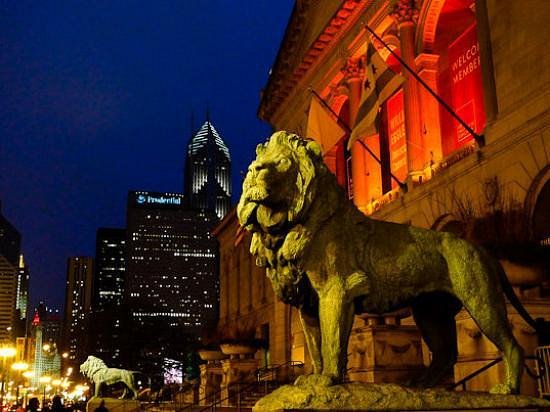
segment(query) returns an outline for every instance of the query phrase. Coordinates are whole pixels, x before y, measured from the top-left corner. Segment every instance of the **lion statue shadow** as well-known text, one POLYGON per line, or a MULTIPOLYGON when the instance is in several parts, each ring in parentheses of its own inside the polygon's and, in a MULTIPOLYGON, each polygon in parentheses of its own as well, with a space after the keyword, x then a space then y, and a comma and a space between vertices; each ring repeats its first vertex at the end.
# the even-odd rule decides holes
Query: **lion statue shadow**
POLYGON ((102 359, 89 355, 85 362, 80 365, 80 372, 86 377, 92 381, 94 385, 94 397, 104 397, 106 388, 118 384, 122 384, 123 388, 122 394, 118 399, 137 399, 138 391, 135 380, 135 375, 140 373, 140 372, 108 367, 102 359))
POLYGON ((243 191, 236 211, 241 227, 252 232, 250 251, 256 258, 256 265, 265 268, 276 295, 281 301, 297 307, 314 371, 313 379, 331 384, 342 382, 346 371, 348 341, 355 313, 383 314, 410 306, 415 321, 432 355, 432 362, 414 386, 433 387, 452 371, 457 359, 455 314, 464 306, 483 332, 502 352, 506 370, 506 381, 492 388, 494 393, 518 393, 523 366, 523 351, 512 334, 506 311, 505 296, 524 319, 533 327, 537 326, 518 300, 500 264, 483 250, 452 234, 372 219, 364 215, 348 198, 324 163, 320 145, 314 141, 283 131, 273 134, 266 143, 258 145, 255 159, 250 165, 243 183, 243 191))

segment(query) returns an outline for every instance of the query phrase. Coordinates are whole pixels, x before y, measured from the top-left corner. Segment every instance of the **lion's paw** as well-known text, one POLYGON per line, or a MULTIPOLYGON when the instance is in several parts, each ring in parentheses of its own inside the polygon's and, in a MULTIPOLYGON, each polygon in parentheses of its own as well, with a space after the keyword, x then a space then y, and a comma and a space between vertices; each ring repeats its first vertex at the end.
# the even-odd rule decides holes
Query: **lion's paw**
POLYGON ((330 376, 318 374, 311 374, 309 375, 302 375, 298 377, 295 381, 294 385, 304 387, 324 387, 333 385, 334 381, 330 376))
POLYGON ((489 392, 492 394, 503 394, 505 395, 515 393, 509 384, 504 384, 500 383, 502 384, 498 384, 491 388, 489 392))

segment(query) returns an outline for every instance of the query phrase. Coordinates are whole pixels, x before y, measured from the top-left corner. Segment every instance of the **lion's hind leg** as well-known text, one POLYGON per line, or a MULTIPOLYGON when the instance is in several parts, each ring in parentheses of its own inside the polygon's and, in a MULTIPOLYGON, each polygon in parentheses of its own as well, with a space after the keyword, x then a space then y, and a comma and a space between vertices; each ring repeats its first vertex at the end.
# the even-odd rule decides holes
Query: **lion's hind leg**
POLYGON ((453 259, 447 259, 449 267, 449 273, 453 286, 454 293, 462 302, 464 306, 485 336, 494 343, 502 353, 506 369, 506 382, 490 390, 496 393, 518 393, 523 369, 523 351, 514 337, 508 320, 504 296, 499 277, 495 265, 489 257, 467 244, 464 253, 469 259, 460 259, 456 253, 453 259))
POLYGON ((497 385, 490 392, 497 393, 518 393, 520 385, 521 376, 523 369, 523 350, 514 337, 510 327, 506 313, 505 304, 502 296, 499 296, 501 302, 496 302, 490 298, 486 299, 480 299, 473 303, 463 302, 466 308, 479 327, 486 337, 492 341, 502 353, 506 369, 506 380, 505 384, 497 385))
POLYGON ((420 387, 430 387, 434 386, 453 371, 453 367, 457 359, 457 341, 455 316, 462 306, 461 302, 452 295, 445 293, 430 293, 418 297, 412 304, 413 317, 432 355, 432 360, 428 368, 414 385, 420 387))

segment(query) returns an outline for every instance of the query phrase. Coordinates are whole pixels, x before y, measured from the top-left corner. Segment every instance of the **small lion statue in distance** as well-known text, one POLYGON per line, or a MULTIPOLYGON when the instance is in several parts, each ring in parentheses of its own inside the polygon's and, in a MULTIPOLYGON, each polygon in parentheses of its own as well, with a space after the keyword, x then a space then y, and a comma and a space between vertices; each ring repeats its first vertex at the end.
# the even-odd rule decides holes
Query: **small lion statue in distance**
POLYGON ((277 298, 298 308, 301 322, 314 369, 313 379, 325 384, 342 383, 346 369, 348 342, 354 315, 358 313, 382 314, 410 306, 415 321, 432 354, 432 361, 425 373, 415 384, 420 387, 433 387, 451 370, 457 359, 457 349, 455 316, 463 305, 483 332, 502 352, 506 368, 506 381, 491 390, 496 393, 518 393, 523 365, 523 352, 513 335, 507 317, 504 294, 532 327, 537 325, 517 299, 499 263, 481 249, 450 233, 440 232, 368 218, 346 197, 333 175, 324 164, 320 144, 283 131, 273 134, 267 143, 258 145, 255 160, 249 165, 237 211, 241 227, 253 232, 250 249, 260 267, 265 267, 277 298))
POLYGON ((110 368, 99 358, 90 355, 83 364, 80 365, 80 372, 94 383, 94 396, 98 397, 102 396, 104 387, 112 385, 119 382, 123 383, 125 387, 122 394, 119 399, 137 399, 138 391, 136 387, 134 375, 138 372, 114 368, 110 368))

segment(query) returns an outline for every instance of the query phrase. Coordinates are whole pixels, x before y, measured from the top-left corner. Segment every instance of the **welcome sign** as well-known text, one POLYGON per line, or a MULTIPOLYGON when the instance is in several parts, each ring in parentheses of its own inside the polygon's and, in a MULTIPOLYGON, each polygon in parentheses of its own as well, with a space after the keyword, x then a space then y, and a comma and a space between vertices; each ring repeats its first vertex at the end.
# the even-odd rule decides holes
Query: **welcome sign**
MULTIPOLYGON (((452 104, 454 111, 477 133, 481 133, 485 123, 485 115, 483 103, 483 88, 481 68, 481 61, 479 51, 479 44, 477 38, 476 24, 473 24, 449 46, 448 52, 451 82, 452 104)), ((456 122, 456 127, 455 148, 458 148, 473 139, 463 126, 456 122)))

